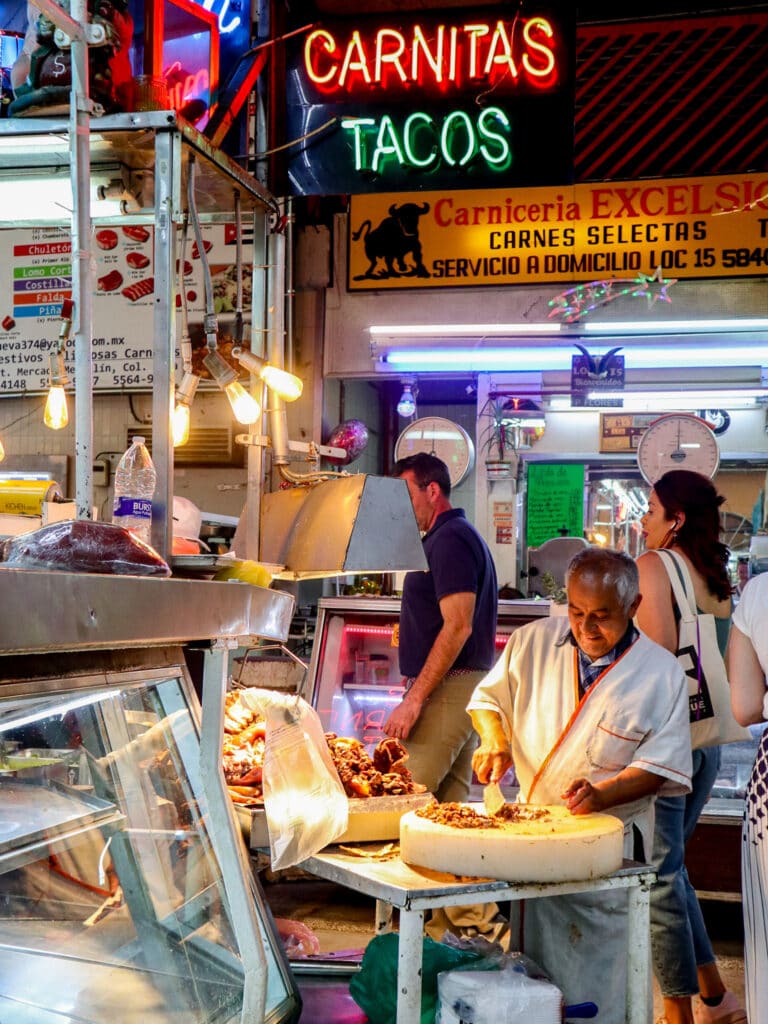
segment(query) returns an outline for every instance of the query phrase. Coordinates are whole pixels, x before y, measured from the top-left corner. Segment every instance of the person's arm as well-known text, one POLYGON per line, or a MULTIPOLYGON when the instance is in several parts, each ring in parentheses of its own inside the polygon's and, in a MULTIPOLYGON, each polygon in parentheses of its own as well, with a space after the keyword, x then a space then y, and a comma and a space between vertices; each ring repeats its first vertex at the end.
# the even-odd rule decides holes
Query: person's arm
POLYGON ((439 603, 443 624, 435 639, 424 665, 400 704, 393 710, 383 728, 384 734, 405 740, 416 722, 426 701, 452 666, 472 632, 476 595, 472 592, 462 592, 448 595, 440 599, 439 603))
POLYGON ((637 563, 642 600, 635 614, 635 622, 638 628, 651 639, 674 654, 678 651, 678 630, 673 608, 671 586, 667 572, 661 558, 653 552, 647 552, 637 559, 637 563))
POLYGON ((738 627, 732 624, 730 631, 726 655, 727 673, 730 686, 731 705, 734 716, 738 723, 745 726, 763 721, 763 703, 766 691, 766 678, 751 641, 738 627))
POLYGON ((475 730, 480 738, 480 744, 473 754, 472 767, 480 783, 499 782, 512 764, 511 748, 503 728, 501 715, 497 712, 486 709, 476 709, 469 712, 475 730))
POLYGON ((567 787, 562 796, 572 813, 578 815, 601 811, 654 794, 666 780, 663 776, 630 766, 608 779, 593 783, 585 778, 577 778, 567 787))

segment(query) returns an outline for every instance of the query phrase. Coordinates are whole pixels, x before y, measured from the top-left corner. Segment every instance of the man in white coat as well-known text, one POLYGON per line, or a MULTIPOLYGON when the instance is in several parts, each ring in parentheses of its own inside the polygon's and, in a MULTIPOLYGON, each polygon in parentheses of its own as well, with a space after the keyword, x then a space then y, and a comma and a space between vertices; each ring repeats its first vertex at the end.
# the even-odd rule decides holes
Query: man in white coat
MULTIPOLYGON (((690 790, 691 758, 687 688, 683 672, 674 656, 638 632, 631 620, 641 600, 635 562, 623 553, 601 548, 586 548, 572 559, 567 572, 568 616, 538 620, 513 632, 499 661, 476 689, 467 708, 481 740, 472 762, 480 782, 499 781, 513 763, 520 787, 520 802, 567 805, 574 815, 608 810, 625 822, 625 856, 644 861, 650 852, 653 829, 653 800, 656 793, 682 794, 690 790)), ((622 967, 626 945, 626 891, 531 900, 525 905, 522 948, 550 974, 570 1003, 592 1000, 599 1004, 599 1024, 621 1024, 625 1021, 626 981, 622 967)))

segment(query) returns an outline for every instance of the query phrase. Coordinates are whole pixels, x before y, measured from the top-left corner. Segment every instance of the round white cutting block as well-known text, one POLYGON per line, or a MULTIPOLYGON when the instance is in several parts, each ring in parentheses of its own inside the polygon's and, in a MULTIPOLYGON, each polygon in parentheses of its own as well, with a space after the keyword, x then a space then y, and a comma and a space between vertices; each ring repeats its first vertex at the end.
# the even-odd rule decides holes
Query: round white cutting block
MULTIPOLYGON (((412 811, 400 819, 400 839, 401 859, 408 864, 459 875, 491 878, 514 882, 554 882, 589 879, 607 875, 621 868, 623 857, 623 822, 608 814, 573 815, 563 806, 509 805, 520 809, 521 820, 504 822, 500 827, 458 827, 429 820, 412 811)), ((462 805, 483 814, 483 806, 479 805, 462 805)))

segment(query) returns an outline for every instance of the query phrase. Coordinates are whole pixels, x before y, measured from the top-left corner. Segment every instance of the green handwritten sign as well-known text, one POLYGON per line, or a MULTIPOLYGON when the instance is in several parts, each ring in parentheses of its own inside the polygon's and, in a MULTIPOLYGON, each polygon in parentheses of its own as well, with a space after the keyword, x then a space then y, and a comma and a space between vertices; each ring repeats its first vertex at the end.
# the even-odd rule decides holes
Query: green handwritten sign
POLYGON ((526 513, 526 546, 538 546, 548 540, 562 535, 583 537, 585 470, 584 464, 530 463, 528 467, 526 513))

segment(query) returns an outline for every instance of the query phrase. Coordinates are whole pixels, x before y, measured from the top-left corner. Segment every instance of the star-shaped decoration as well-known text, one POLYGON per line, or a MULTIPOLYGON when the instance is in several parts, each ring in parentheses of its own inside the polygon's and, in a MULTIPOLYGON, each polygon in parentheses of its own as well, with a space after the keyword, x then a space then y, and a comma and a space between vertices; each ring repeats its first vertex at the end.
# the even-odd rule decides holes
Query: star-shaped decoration
POLYGON ((648 301, 649 308, 659 301, 672 302, 667 293, 669 288, 676 284, 678 279, 665 279, 662 274, 662 269, 660 265, 651 277, 640 273, 635 280, 638 289, 631 293, 638 296, 643 294, 648 301))

